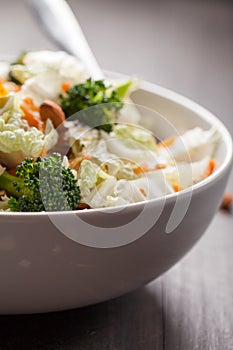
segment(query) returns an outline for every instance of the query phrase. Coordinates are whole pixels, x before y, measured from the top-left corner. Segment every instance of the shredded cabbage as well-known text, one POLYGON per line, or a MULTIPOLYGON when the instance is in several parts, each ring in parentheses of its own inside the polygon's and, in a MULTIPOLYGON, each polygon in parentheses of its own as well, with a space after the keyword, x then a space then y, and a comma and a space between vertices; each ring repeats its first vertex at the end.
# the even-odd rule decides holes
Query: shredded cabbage
POLYGON ((153 135, 148 131, 144 129, 139 126, 126 125, 122 124, 118 124, 110 134, 103 135, 107 146, 107 150, 111 153, 116 155, 116 156, 129 161, 137 163, 138 165, 143 164, 149 164, 153 166, 157 164, 156 153, 156 144, 153 135))
POLYGON ((82 64, 74 57, 62 51, 56 52, 44 50, 46 51, 42 51, 28 52, 23 59, 23 65, 20 66, 24 73, 25 82, 22 88, 21 96, 28 96, 33 98, 34 102, 39 105, 46 99, 57 101, 62 91, 62 83, 66 82, 70 82, 71 84, 82 83, 88 78, 88 74, 86 73, 82 64))
POLYGON ((165 178, 171 186, 178 186, 179 189, 184 189, 191 186, 207 177, 210 158, 211 157, 207 156, 206 157, 199 161, 190 163, 177 163, 176 166, 170 166, 166 168, 163 170, 165 178))
MULTIPOLYGON (((86 203, 92 208, 115 206, 138 202, 160 197, 191 186, 207 177, 211 171, 211 163, 219 137, 218 131, 214 128, 205 131, 199 127, 186 131, 183 135, 175 136, 157 145, 155 138, 151 132, 140 126, 140 122, 143 116, 130 99, 130 93, 138 87, 138 83, 136 79, 105 80, 110 92, 115 89, 124 103, 123 107, 119 113, 118 123, 114 124, 111 132, 107 133, 102 130, 92 129, 77 120, 67 120, 63 123, 66 130, 65 136, 69 143, 70 148, 69 155, 70 159, 63 157, 63 166, 76 168, 71 169, 80 188, 81 202, 86 203)), ((0 77, 3 82, 8 79, 8 73, 12 80, 22 84, 21 91, 17 92, 13 88, 9 94, 2 82, 0 101, 0 176, 8 169, 15 166, 27 157, 35 158, 54 147, 58 140, 58 134, 49 118, 46 122, 44 132, 29 126, 28 122, 23 118, 24 113, 20 107, 23 97, 31 97, 35 105, 39 106, 45 100, 51 100, 59 103, 59 95, 66 95, 62 88, 62 83, 68 83, 67 86, 82 83, 89 77, 82 64, 75 58, 62 51, 57 52, 45 51, 30 52, 23 54, 17 62, 11 65, 0 63, 0 77)), ((1 191, 0 200, 0 211, 8 202, 9 198, 1 191)))
POLYGON ((56 144, 58 139, 58 135, 50 119, 47 120, 45 129, 45 133, 41 132, 37 128, 33 127, 29 127, 28 123, 22 119, 23 113, 19 106, 19 101, 18 96, 12 96, 6 103, 6 105, 2 108, 3 112, 0 116, 0 143, 1 161, 7 164, 9 163, 8 156, 15 152, 20 152, 21 156, 19 157, 19 161, 27 156, 34 157, 38 157, 41 153, 43 149, 49 150, 56 144))
POLYGON ((145 147, 150 150, 155 151, 156 149, 156 145, 155 140, 151 132, 139 126, 128 125, 124 124, 118 124, 111 133, 110 136, 114 138, 125 140, 129 140, 132 141, 131 147, 134 148, 141 148, 138 146, 143 146, 143 148, 145 147))
POLYGON ((106 186, 107 185, 110 178, 115 180, 116 181, 114 177, 109 175, 105 172, 102 169, 92 162, 88 160, 83 160, 80 167, 79 179, 79 183, 81 194, 83 198, 84 202, 92 206, 98 201, 98 194, 99 190, 101 192, 99 194, 103 195, 102 192, 104 192, 104 188, 102 185, 103 182, 106 186))
POLYGON ((167 159, 170 158, 170 162, 182 162, 197 161, 202 159, 207 156, 212 157, 214 153, 219 137, 218 131, 214 127, 208 130, 204 130, 198 127, 187 131, 179 137, 174 138, 174 142, 172 142, 170 146, 166 147, 158 148, 158 155, 167 159))

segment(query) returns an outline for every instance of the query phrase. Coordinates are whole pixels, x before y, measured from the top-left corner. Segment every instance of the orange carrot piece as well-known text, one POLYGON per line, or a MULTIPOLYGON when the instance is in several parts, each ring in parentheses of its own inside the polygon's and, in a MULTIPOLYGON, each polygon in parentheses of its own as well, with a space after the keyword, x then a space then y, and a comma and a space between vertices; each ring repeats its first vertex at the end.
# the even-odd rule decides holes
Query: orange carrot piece
POLYGON ((21 85, 16 85, 15 88, 15 92, 19 92, 21 89, 21 85))
POLYGON ((171 137, 166 139, 158 143, 157 147, 161 148, 165 147, 169 147, 170 146, 174 143, 175 139, 175 136, 173 136, 171 137))
POLYGON ((150 169, 145 165, 141 165, 143 166, 140 166, 134 169, 134 173, 137 175, 141 173, 148 172, 150 169))
POLYGON ((70 89, 71 85, 71 83, 70 82, 66 82, 62 84, 62 89, 65 93, 66 92, 70 89))
POLYGON ((18 85, 10 81, 2 81, 4 80, 0 81, 3 84, 4 88, 9 92, 7 93, 12 92, 17 92, 21 90, 21 85, 18 85))
POLYGON ((37 127, 36 128, 41 131, 43 130, 42 124, 44 124, 31 113, 22 105, 20 106, 24 113, 24 116, 22 116, 22 119, 26 120, 28 122, 29 126, 33 127, 37 127))
POLYGON ((83 157, 83 159, 88 160, 92 160, 93 158, 93 157, 87 154, 86 153, 83 157))
POLYGON ((44 147, 41 152, 39 156, 42 157, 44 157, 45 156, 47 151, 45 147, 44 147))
POLYGON ((137 175, 141 173, 149 172, 151 171, 158 170, 166 168, 166 165, 164 164, 156 164, 154 167, 150 168, 146 165, 143 165, 138 167, 134 169, 134 173, 137 175))
POLYGON ((155 166, 155 170, 165 169, 167 167, 166 164, 164 164, 160 163, 162 164, 158 164, 155 166))
POLYGON ((27 97, 26 96, 23 100, 23 101, 28 107, 28 109, 29 107, 31 111, 39 112, 39 107, 35 105, 32 99, 33 98, 27 97))
POLYGON ((8 95, 8 92, 2 83, 0 81, 0 97, 3 97, 8 95))
POLYGON ((69 161, 69 167, 72 169, 78 170, 83 159, 82 157, 76 157, 76 158, 69 161))
POLYGON ((173 188, 175 192, 179 192, 180 191, 180 187, 178 185, 174 184, 173 187, 173 188))
POLYGON ((214 159, 210 159, 207 171, 206 172, 206 177, 210 176, 214 171, 216 164, 215 160, 214 159))
POLYGON ((26 120, 31 127, 35 127, 39 130, 43 132, 44 130, 44 122, 41 120, 39 112, 39 107, 35 105, 32 99, 33 98, 27 97, 23 99, 23 103, 20 106, 20 107, 24 113, 24 116, 22 116, 22 119, 26 120), (38 114, 38 118, 36 115, 34 114, 38 114))
POLYGON ((145 190, 141 188, 139 189, 143 196, 146 197, 147 197, 146 192, 144 191, 145 190))

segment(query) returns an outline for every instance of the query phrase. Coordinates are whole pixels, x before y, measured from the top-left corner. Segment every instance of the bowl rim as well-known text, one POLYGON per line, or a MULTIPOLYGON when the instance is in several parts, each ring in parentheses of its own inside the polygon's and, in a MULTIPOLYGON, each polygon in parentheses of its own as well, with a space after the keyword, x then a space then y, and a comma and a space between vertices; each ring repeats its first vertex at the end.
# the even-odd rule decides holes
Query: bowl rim
MULTIPOLYGON (((148 204, 155 205, 159 203, 164 203, 164 198, 166 201, 175 201, 178 196, 185 196, 191 192, 195 192, 201 190, 205 187, 213 182, 218 178, 230 167, 233 160, 233 145, 232 138, 224 123, 211 112, 189 98, 182 95, 172 90, 147 81, 140 81, 140 85, 139 90, 143 90, 157 95, 178 104, 195 113, 210 125, 212 124, 217 127, 222 139, 226 146, 226 155, 221 165, 211 175, 197 183, 183 190, 164 196, 144 201, 121 206, 113 207, 116 209, 126 208, 129 209, 141 209, 145 203, 148 204)), ((2 217, 9 216, 17 218, 21 218, 38 216, 47 217, 51 215, 68 215, 72 213, 80 215, 89 215, 97 213, 101 211, 101 213, 110 213, 115 214, 112 207, 107 207, 105 208, 99 208, 69 211, 31 212, 20 212, 0 211, 0 218, 2 217)), ((106 75, 115 78, 124 78, 129 77, 125 74, 109 71, 104 71, 106 75)), ((1 55, 1 59, 8 61, 9 55, 1 55)), ((120 213, 117 209, 116 213, 120 213)))

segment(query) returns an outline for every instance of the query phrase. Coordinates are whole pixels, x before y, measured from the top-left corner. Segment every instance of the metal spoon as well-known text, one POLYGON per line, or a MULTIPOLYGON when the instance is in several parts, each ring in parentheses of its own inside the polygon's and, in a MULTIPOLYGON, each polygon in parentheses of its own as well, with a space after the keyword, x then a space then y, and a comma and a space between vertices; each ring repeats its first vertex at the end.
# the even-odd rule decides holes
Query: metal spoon
POLYGON ((65 0, 28 0, 29 3, 34 13, 50 37, 60 48, 77 57, 80 59, 93 79, 97 80, 105 77, 93 53, 73 12, 65 0))

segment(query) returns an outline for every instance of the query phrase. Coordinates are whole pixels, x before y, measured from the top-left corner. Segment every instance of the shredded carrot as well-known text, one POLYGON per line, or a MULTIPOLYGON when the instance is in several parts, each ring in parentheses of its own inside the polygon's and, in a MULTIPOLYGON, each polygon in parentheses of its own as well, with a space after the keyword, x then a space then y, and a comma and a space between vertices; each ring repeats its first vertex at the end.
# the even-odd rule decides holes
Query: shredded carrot
POLYGON ((158 164, 155 166, 155 170, 165 169, 167 166, 164 164, 158 164))
POLYGON ((180 187, 176 184, 175 185, 174 183, 173 188, 175 192, 179 192, 180 191, 180 187))
POLYGON ((38 128, 37 129, 42 131, 43 130, 42 126, 42 122, 38 119, 32 114, 22 105, 21 106, 22 111, 23 109, 24 115, 23 117, 22 115, 22 119, 26 120, 28 122, 29 126, 34 127, 38 128))
POLYGON ((8 93, 11 92, 17 92, 21 90, 21 85, 18 85, 13 82, 7 81, 3 81, 3 80, 1 81, 4 87, 8 92, 8 93))
POLYGON ((40 157, 44 157, 45 156, 47 151, 45 147, 44 147, 41 152, 40 155, 40 157))
POLYGON ((140 166, 134 169, 134 173, 137 175, 141 173, 148 172, 149 171, 149 167, 148 169, 147 165, 143 165, 141 166, 140 166))
POLYGON ((30 107, 31 112, 32 111, 39 112, 39 107, 35 105, 32 99, 33 98, 27 97, 26 96, 23 100, 24 103, 29 107, 30 107))
POLYGON ((134 169, 134 173, 137 175, 141 173, 148 172, 152 171, 166 168, 166 165, 164 164, 156 164, 154 167, 150 168, 146 165, 142 165, 134 169))
POLYGON ((44 131, 44 122, 40 119, 39 108, 39 107, 35 105, 33 101, 30 97, 27 97, 23 99, 23 102, 20 106, 23 112, 24 112, 24 116, 22 116, 22 119, 26 120, 31 127, 35 127, 39 130, 42 131, 44 131))
POLYGON ((70 82, 66 82, 62 84, 62 90, 66 92, 70 89, 71 85, 71 83, 70 82))
POLYGON ((92 160, 93 157, 87 154, 83 156, 83 159, 88 160, 92 160))
POLYGON ((87 160, 92 160, 92 157, 89 155, 84 155, 80 154, 80 156, 73 159, 69 161, 69 165, 71 169, 73 169, 78 170, 81 163, 84 159, 87 160))
POLYGON ((157 147, 160 148, 167 147, 171 146, 174 142, 175 140, 175 136, 173 136, 169 138, 164 140, 159 143, 158 143, 157 147))
POLYGON ((21 85, 16 85, 15 88, 15 92, 19 92, 21 89, 22 88, 21 85))
POLYGON ((2 82, 0 82, 0 97, 4 97, 8 95, 8 92, 4 86, 2 82))
POLYGON ((81 157, 76 157, 76 158, 69 161, 69 167, 72 169, 78 170, 81 162, 82 162, 83 158, 81 157))
POLYGON ((211 175, 214 171, 216 164, 215 160, 214 159, 210 159, 209 163, 205 176, 207 177, 211 175))
POLYGON ((140 191, 145 198, 147 196, 145 191, 143 190, 145 189, 140 188, 140 191))

